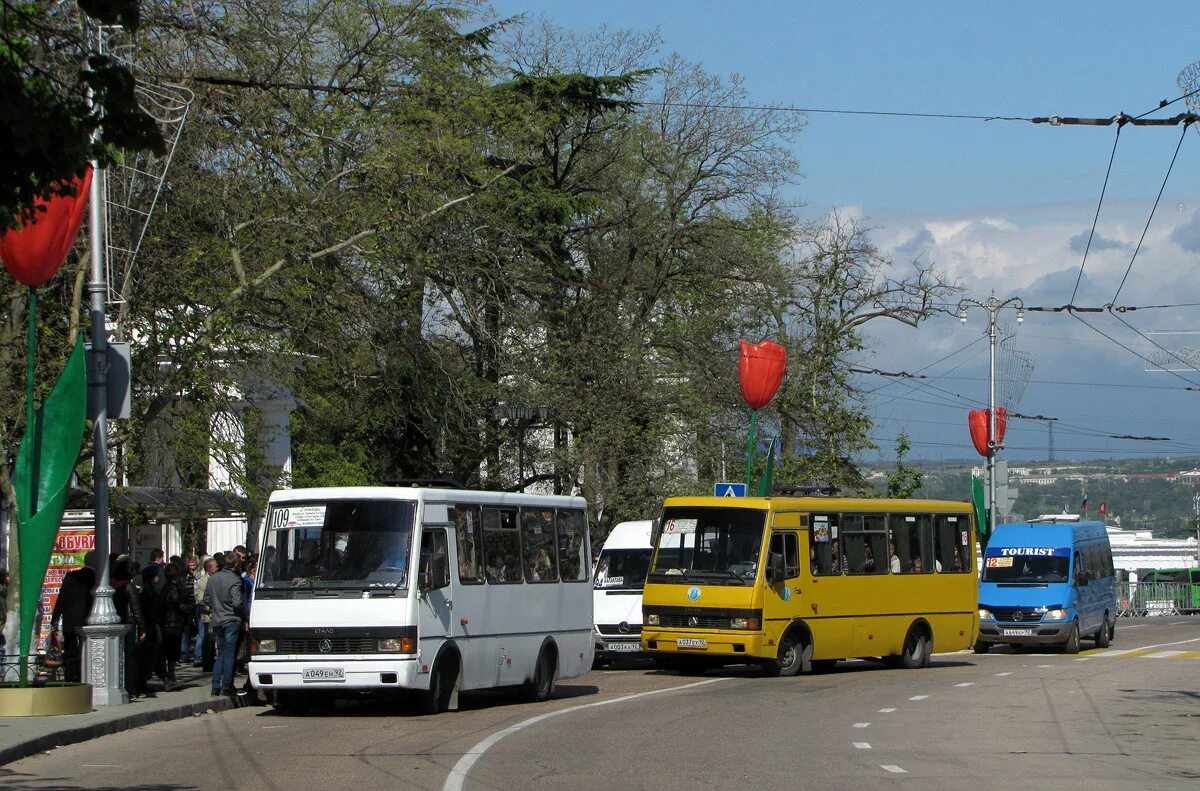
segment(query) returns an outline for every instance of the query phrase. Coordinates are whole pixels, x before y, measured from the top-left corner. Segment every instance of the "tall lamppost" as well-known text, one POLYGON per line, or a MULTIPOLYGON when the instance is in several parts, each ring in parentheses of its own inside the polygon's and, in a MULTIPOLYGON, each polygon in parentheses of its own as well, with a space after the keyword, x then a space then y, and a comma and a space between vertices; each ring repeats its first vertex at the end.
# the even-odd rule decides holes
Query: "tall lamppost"
MULTIPOLYGON (((106 170, 94 161, 89 210, 90 273, 87 288, 89 299, 91 354, 88 379, 90 412, 93 419, 93 468, 95 547, 100 574, 91 612, 83 629, 85 636, 85 675, 93 690, 93 704, 98 705, 124 704, 129 702, 124 680, 124 636, 130 627, 122 622, 114 604, 109 557, 111 550, 109 515, 107 427, 107 386, 108 364, 106 313, 105 239, 104 210, 106 170)), ((94 29, 95 54, 105 54, 104 26, 96 25, 94 29)))
POLYGON ((518 481, 521 491, 524 492, 524 441, 526 429, 535 422, 542 425, 548 418, 549 408, 546 404, 529 405, 495 404, 493 408, 493 415, 498 420, 504 419, 516 424, 518 435, 518 481))
POLYGON ((996 354, 997 318, 999 311, 1013 304, 1017 310, 1016 319, 1019 325, 1024 319, 1023 302, 1018 296, 1001 301, 993 295, 983 302, 969 298, 963 298, 958 305, 957 314, 962 324, 966 324, 968 306, 973 305, 984 309, 988 315, 989 359, 989 400, 987 473, 988 477, 988 536, 994 532, 996 516, 996 489, 994 457, 1004 445, 996 439, 996 354))

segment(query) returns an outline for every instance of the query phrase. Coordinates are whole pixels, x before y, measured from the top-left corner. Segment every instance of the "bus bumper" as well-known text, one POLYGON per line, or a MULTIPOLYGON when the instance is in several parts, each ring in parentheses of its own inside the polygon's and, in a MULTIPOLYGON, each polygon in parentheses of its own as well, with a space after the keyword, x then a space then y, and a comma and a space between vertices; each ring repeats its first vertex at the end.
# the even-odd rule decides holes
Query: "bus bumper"
POLYGON ((1066 643, 1073 621, 1068 619, 1060 622, 1041 622, 1037 623, 1019 622, 980 621, 978 641, 987 644, 1056 645, 1066 643))
POLYGON ((643 626, 642 649, 650 654, 670 654, 678 657, 689 656, 714 658, 730 662, 745 661, 775 655, 778 649, 774 645, 766 646, 763 632, 737 631, 689 632, 681 630, 659 629, 647 630, 643 626))
POLYGON ((428 688, 427 680, 423 686, 417 683, 418 667, 415 656, 364 659, 344 657, 292 658, 266 659, 258 656, 249 661, 248 672, 252 686, 258 689, 315 690, 327 691, 381 689, 428 688))

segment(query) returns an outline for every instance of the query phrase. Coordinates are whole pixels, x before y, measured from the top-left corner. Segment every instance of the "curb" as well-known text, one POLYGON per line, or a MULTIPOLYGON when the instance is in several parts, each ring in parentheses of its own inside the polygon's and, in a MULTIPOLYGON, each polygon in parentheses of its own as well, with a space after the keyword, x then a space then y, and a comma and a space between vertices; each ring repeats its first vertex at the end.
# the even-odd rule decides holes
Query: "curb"
POLYGON ((230 698, 222 696, 169 707, 139 711, 117 718, 67 729, 51 734, 35 737, 17 744, 0 747, 0 766, 59 747, 73 744, 155 723, 180 719, 211 712, 220 712, 238 707, 230 698))

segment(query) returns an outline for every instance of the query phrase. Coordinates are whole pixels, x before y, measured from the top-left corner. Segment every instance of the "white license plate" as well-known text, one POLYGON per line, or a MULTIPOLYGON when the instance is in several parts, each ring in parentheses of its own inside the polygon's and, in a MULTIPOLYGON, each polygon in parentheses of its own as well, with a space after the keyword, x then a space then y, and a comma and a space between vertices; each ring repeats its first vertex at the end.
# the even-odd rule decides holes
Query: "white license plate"
POLYGON ((1033 636, 1033 629, 1011 629, 1007 628, 1002 630, 1003 636, 1033 636))
POLYGON ((607 650, 611 652, 636 652, 641 650, 640 643, 634 642, 612 642, 607 644, 607 650))
POLYGON ((302 681, 345 681, 345 672, 344 668, 305 668, 302 672, 302 681))
POLYGON ((703 638, 679 638, 677 641, 677 647, 682 648, 707 648, 707 640, 703 638))

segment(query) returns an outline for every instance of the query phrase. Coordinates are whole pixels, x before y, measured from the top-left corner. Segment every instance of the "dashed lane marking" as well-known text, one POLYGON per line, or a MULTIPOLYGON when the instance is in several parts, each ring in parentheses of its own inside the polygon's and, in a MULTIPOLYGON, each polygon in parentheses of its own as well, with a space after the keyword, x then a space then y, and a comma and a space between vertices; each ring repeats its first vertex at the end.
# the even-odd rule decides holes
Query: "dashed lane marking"
POLYGON ((864 742, 854 742, 853 746, 858 749, 868 750, 871 749, 871 744, 864 742))
POLYGON ((870 726, 870 722, 857 722, 851 727, 858 728, 866 728, 870 726))
POLYGON ((926 699, 930 696, 928 695, 916 695, 907 699, 913 701, 918 701, 926 699))
POLYGON ((962 682, 964 683, 959 683, 954 686, 958 687, 969 687, 974 685, 974 682, 962 682))
POLYGON ((1001 672, 994 674, 994 675, 999 677, 1012 675, 1012 671, 1004 671, 1006 672, 1001 672))
POLYGON ((893 707, 894 708, 884 708, 879 710, 879 713, 892 713, 896 711, 897 709, 893 707))
POLYGON ((896 765, 892 765, 881 765, 881 768, 885 770, 890 773, 897 774, 907 773, 907 771, 900 767, 896 765))

